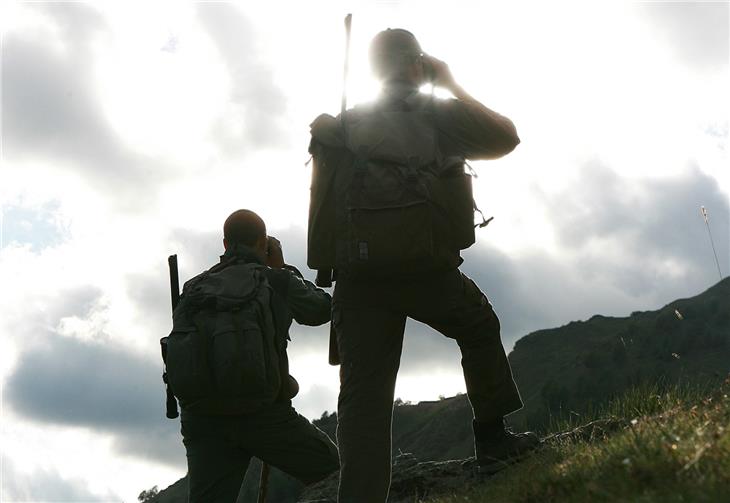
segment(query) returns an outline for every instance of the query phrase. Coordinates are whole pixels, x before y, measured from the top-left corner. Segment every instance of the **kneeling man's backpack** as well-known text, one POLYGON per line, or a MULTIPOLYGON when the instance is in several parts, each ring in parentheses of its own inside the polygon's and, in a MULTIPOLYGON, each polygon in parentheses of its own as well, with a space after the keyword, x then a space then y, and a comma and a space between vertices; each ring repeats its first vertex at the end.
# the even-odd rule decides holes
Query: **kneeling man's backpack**
POLYGON ((168 385, 184 410, 214 414, 239 414, 253 412, 275 401, 281 388, 280 353, 286 350, 278 340, 271 308, 272 290, 266 277, 264 266, 233 259, 215 266, 184 284, 182 295, 173 315, 173 330, 167 338, 166 368, 168 385))

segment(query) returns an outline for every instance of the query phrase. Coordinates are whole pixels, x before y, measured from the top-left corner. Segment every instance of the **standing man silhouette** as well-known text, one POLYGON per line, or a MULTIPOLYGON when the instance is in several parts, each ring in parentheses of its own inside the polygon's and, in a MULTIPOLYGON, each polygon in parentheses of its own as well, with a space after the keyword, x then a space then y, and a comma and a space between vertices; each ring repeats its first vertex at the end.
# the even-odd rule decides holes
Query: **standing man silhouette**
MULTIPOLYGON (((390 484, 391 464, 391 426, 395 383, 400 362, 406 319, 410 317, 428 325, 457 342, 462 354, 462 364, 468 397, 473 408, 476 463, 482 473, 494 473, 538 446, 538 438, 532 433, 514 434, 505 428, 503 417, 523 406, 501 341, 499 321, 487 298, 472 280, 458 270, 462 262, 457 245, 437 257, 432 266, 417 274, 399 275, 397 271, 378 277, 351 273, 347 267, 338 267, 333 302, 333 324, 341 366, 337 437, 341 461, 339 502, 386 502, 390 484)), ((495 159, 510 153, 520 142, 513 123, 476 100, 457 83, 446 63, 423 53, 414 35, 404 29, 388 29, 376 35, 370 46, 370 60, 374 73, 383 83, 382 93, 374 103, 358 106, 345 113, 345 124, 323 114, 312 123, 312 154, 332 164, 331 159, 357 159, 363 149, 356 150, 354 136, 360 126, 378 114, 385 127, 370 133, 370 137, 380 137, 377 146, 388 144, 389 137, 415 135, 388 119, 400 113, 427 109, 434 123, 433 147, 413 148, 419 152, 436 151, 440 159, 460 159, 461 176, 465 159, 495 159), (419 88, 428 81, 451 92, 455 99, 441 100, 419 92, 419 88), (328 154, 338 148, 347 155, 328 154)), ((373 260, 376 250, 372 241, 355 242, 355 259, 373 260)), ((400 152, 402 171, 413 175, 415 152, 400 152)), ((342 186, 335 180, 332 199, 341 198, 342 186)), ((394 225, 406 234, 415 226, 412 222, 394 225)), ((310 246, 318 243, 310 218, 310 246)), ((473 212, 471 199, 464 195, 469 213, 473 212)), ((314 215, 326 213, 313 203, 314 215)), ((359 186, 373 187, 360 179, 359 186)), ((313 200, 319 189, 313 185, 313 200)))

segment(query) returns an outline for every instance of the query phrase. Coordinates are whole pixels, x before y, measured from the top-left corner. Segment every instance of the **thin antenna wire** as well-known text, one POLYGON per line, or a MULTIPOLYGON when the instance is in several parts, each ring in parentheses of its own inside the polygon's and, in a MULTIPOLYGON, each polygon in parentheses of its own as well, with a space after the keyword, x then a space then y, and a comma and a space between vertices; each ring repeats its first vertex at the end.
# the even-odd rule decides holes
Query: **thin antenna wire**
POLYGON ((350 42, 351 38, 352 15, 351 13, 346 16, 344 21, 346 42, 345 45, 345 53, 343 75, 343 89, 342 94, 340 119, 343 137, 344 146, 349 146, 346 116, 347 102, 347 87, 349 71, 350 42))
POLYGON ((347 14, 344 22, 346 35, 345 53, 343 75, 343 89, 341 103, 341 116, 343 116, 346 110, 347 100, 347 87, 349 71, 349 62, 350 44, 351 34, 352 14, 347 14))
POLYGON ((709 224, 709 220, 708 213, 705 207, 701 205, 701 213, 705 222, 709 237, 717 268, 720 279, 721 281, 723 278, 720 266, 715 247, 714 242, 709 224))

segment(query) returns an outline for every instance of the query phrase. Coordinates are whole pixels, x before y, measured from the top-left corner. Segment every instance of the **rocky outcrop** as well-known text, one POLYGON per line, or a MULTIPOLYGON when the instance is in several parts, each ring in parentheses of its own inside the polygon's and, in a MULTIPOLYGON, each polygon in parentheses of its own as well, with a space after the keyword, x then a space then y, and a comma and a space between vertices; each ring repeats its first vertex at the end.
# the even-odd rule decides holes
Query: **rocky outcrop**
MULTIPOLYGON (((429 496, 451 493, 465 488, 479 480, 479 476, 474 468, 473 458, 462 460, 434 461, 419 462, 413 454, 407 453, 396 457, 393 467, 391 487, 388 501, 392 503, 410 502, 429 496)), ((326 479, 307 488, 300 497, 300 503, 334 503, 336 499, 338 480, 338 474, 336 473, 326 479)))
MULTIPOLYGON (((402 453, 396 457, 393 465, 391 485, 388 502, 393 503, 409 503, 433 496, 460 492, 472 485, 483 482, 489 476, 480 474, 473 457, 456 460, 419 462, 412 453, 402 453)), ((590 442, 604 440, 612 433, 626 427, 630 424, 628 420, 610 417, 596 420, 569 430, 557 433, 542 439, 542 447, 563 442, 590 442)), ((338 472, 326 479, 305 489, 299 499, 299 503, 336 503, 338 472)))

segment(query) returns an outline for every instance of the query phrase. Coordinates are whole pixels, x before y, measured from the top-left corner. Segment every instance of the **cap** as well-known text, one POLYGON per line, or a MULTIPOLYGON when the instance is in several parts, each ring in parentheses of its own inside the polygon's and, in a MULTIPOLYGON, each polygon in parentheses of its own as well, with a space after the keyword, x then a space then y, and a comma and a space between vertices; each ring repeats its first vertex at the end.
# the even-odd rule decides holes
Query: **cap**
POLYGON ((415 56, 421 54, 422 51, 420 45, 414 35, 407 30, 398 28, 394 29, 389 28, 378 33, 371 42, 370 51, 371 56, 376 54, 397 53, 395 52, 410 54, 415 56))
POLYGON ((370 61, 373 68, 378 76, 387 76, 401 69, 414 58, 422 54, 421 47, 414 35, 407 30, 398 28, 394 29, 389 28, 378 33, 373 39, 370 45, 370 61))

